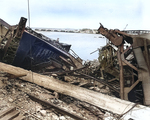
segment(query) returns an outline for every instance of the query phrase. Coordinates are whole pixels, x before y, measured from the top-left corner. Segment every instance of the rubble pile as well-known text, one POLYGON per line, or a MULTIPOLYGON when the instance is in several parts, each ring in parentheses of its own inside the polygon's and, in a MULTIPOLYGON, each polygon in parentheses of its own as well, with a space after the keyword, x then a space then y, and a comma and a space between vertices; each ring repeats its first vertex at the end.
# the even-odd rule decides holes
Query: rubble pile
MULTIPOLYGON (((10 107, 14 106, 27 118, 24 120, 32 120, 36 119, 47 120, 69 120, 74 119, 69 116, 67 116, 56 110, 52 107, 41 104, 31 99, 28 94, 31 94, 44 99, 45 100, 54 104, 71 112, 76 114, 76 115, 80 116, 85 119, 98 120, 96 119, 102 120, 105 115, 106 111, 105 111, 87 103, 65 95, 57 93, 57 92, 43 88, 35 84, 27 82, 17 79, 12 79, 8 78, 7 74, 1 72, 0 75, 0 101, 0 112, 1 112, 10 107)), ((89 88, 98 91, 102 90, 104 89, 100 89, 97 85, 97 87, 91 87, 89 88)), ((86 80, 81 80, 84 81, 86 80)))
POLYGON ((118 30, 109 30, 101 25, 97 32, 103 35, 109 40, 107 45, 99 50, 99 60, 87 61, 82 65, 82 60, 74 51, 70 49, 71 46, 67 44, 61 43, 57 40, 53 40, 43 35, 36 32, 30 28, 25 28, 26 21, 27 19, 22 17, 18 25, 11 26, 0 18, 0 87, 0 119, 14 119, 17 117, 27 120, 32 120, 36 119, 45 120, 68 120, 72 119, 83 120, 87 119, 94 120, 124 119, 125 120, 134 119, 139 120, 143 117, 142 119, 150 118, 150 113, 149 115, 150 108, 139 104, 150 105, 150 99, 149 90, 150 88, 149 73, 150 67, 149 58, 150 34, 133 36, 118 30))

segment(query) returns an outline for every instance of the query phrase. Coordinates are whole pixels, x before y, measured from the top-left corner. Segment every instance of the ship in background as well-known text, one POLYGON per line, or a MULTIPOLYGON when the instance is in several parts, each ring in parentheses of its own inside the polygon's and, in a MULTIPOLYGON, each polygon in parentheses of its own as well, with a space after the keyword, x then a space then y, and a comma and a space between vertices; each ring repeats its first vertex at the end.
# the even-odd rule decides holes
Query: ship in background
POLYGON ((37 71, 44 71, 42 72, 51 71, 58 70, 58 69, 63 71, 66 70, 78 68, 82 67, 82 60, 74 51, 69 48, 72 46, 64 43, 60 43, 59 40, 51 40, 53 39, 47 37, 42 34, 36 32, 29 27, 25 27, 27 19, 22 17, 21 18, 19 24, 11 26, 6 22, 4 20, 0 19, 0 61, 5 62, 3 63, 11 64, 15 66, 30 70, 37 71))

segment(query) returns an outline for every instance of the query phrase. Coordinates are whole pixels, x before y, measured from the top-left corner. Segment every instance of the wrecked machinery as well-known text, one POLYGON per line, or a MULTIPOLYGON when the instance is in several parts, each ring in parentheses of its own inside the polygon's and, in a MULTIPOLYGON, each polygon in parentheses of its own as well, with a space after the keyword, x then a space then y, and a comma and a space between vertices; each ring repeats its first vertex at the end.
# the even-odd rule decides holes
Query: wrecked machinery
POLYGON ((106 80, 107 78, 107 83, 113 86, 114 88, 120 90, 119 95, 121 99, 129 100, 133 102, 142 103, 140 104, 150 105, 150 92, 149 94, 150 88, 150 75, 149 77, 150 71, 150 34, 132 35, 130 35, 122 31, 116 30, 109 30, 106 28, 101 24, 98 30, 98 33, 102 34, 104 36, 109 40, 107 45, 100 50, 100 53, 99 60, 101 64, 101 68, 100 68, 103 74, 102 75, 106 80))
POLYGON ((70 53, 71 49, 70 48, 71 46, 67 44, 61 43, 57 40, 53 40, 43 35, 36 32, 29 27, 25 27, 27 19, 22 17, 18 25, 11 26, 0 18, 0 61, 9 64, 44 74, 58 73, 57 76, 60 73, 70 74, 77 77, 77 76, 95 80, 107 86, 112 90, 113 90, 115 95, 123 99, 148 105, 150 104, 150 96, 148 92, 150 88, 149 73, 150 66, 149 59, 149 49, 150 41, 149 43, 150 36, 149 34, 137 35, 130 35, 118 30, 109 30, 104 28, 102 24, 98 30, 99 34, 100 33, 109 39, 109 44, 104 47, 100 50, 100 54, 99 58, 100 64, 100 71, 96 71, 92 72, 87 66, 82 66, 82 61, 73 51, 71 55, 70 53), (105 79, 100 79, 99 74, 100 72, 101 76, 105 79), (88 70, 83 71, 84 68, 88 70), (87 75, 87 71, 91 71, 88 73, 87 75), (78 74, 73 74, 76 72, 78 74))
MULTIPOLYGON (((74 56, 69 53, 70 45, 60 43, 57 41, 53 41, 45 36, 41 34, 37 33, 30 28, 25 27, 26 19, 21 17, 19 24, 14 26, 11 26, 4 21, 0 19, 0 52, 1 57, 0 61, 0 71, 8 74, 8 78, 18 78, 22 80, 30 82, 59 93, 75 98, 93 105, 104 110, 109 111, 114 114, 117 114, 119 118, 126 117, 126 120, 139 118, 139 120, 144 117, 149 119, 149 107, 147 107, 119 99, 115 97, 110 96, 97 92, 75 85, 59 80, 54 77, 48 76, 42 75, 40 74, 48 73, 48 75, 52 71, 56 70, 58 76, 72 75, 73 76, 88 79, 92 79, 92 84, 95 80, 105 85, 100 86, 103 87, 108 86, 112 90, 120 94, 120 98, 136 102, 144 102, 144 104, 149 105, 149 95, 148 97, 149 85, 148 79, 149 75, 149 67, 144 67, 150 65, 147 63, 148 59, 148 53, 149 37, 144 35, 138 36, 132 36, 120 31, 116 30, 108 30, 101 25, 98 31, 109 39, 110 43, 106 46, 102 48, 101 53, 99 60, 101 63, 101 71, 94 71, 87 66, 82 66, 81 61, 74 52, 74 56), (105 79, 100 79, 99 73, 101 73, 105 79), (36 70, 41 70, 39 75, 36 70), (126 47, 125 43, 128 44, 126 47), (59 70, 64 70, 63 72, 59 70)), ((28 94, 28 96, 41 101, 39 98, 37 98, 31 94, 28 94)), ((71 112, 66 112, 69 114, 71 112)), ((63 109, 60 110, 64 111, 63 109)))
POLYGON ((60 41, 50 39, 42 34, 36 32, 30 28, 29 27, 25 27, 27 19, 22 17, 21 18, 19 24, 12 26, 8 24, 8 23, 1 19, 0 20, 0 61, 5 62, 3 63, 11 64, 18 67, 22 67, 22 68, 38 72, 40 69, 40 72, 48 72, 56 70, 67 70, 71 68, 71 67, 76 68, 81 67, 82 65, 82 60, 70 49, 71 45, 70 45, 58 42, 60 41))

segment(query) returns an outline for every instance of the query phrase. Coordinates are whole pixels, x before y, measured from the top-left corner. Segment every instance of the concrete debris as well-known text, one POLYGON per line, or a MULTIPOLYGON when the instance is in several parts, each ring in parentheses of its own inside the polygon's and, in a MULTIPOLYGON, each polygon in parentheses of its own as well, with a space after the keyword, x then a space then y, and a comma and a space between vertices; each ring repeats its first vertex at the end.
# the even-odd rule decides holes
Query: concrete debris
POLYGON ((42 107, 41 105, 36 105, 36 111, 39 112, 41 111, 42 107))
POLYGON ((42 116, 46 116, 46 112, 47 111, 43 110, 38 111, 40 112, 42 116))
POLYGON ((9 102, 13 102, 14 100, 11 98, 8 99, 9 102))
POLYGON ((63 116, 61 116, 60 115, 59 120, 65 120, 67 119, 63 116))

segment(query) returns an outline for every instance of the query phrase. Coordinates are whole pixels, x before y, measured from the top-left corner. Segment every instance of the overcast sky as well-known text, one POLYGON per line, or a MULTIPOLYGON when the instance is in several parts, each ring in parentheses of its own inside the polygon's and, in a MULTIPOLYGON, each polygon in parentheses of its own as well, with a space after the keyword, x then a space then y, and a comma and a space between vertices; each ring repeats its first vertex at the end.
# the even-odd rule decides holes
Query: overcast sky
MULTIPOLYGON (((78 28, 76 29, 84 28, 88 28, 97 29, 99 26, 100 21, 104 26, 110 29, 118 29, 123 30, 128 23, 128 25, 126 29, 145 29, 150 30, 150 0, 29 0, 30 5, 30 17, 31 21, 30 23, 31 27, 53 28, 78 28)), ((28 6, 27 2, 28 0, 0 0, 0 18, 8 22, 9 24, 14 25, 18 23, 20 19, 20 17, 24 17, 28 18, 28 6)), ((28 27, 28 22, 27 25, 28 27)))

